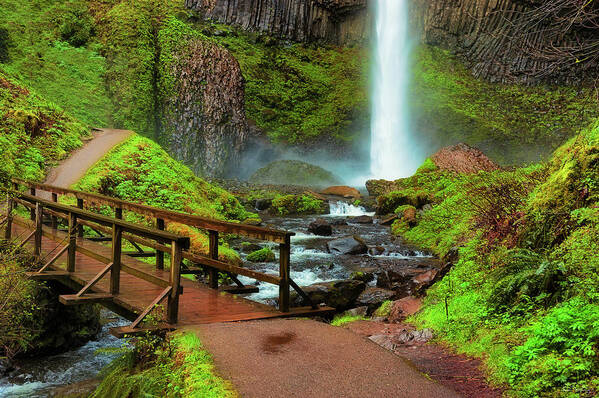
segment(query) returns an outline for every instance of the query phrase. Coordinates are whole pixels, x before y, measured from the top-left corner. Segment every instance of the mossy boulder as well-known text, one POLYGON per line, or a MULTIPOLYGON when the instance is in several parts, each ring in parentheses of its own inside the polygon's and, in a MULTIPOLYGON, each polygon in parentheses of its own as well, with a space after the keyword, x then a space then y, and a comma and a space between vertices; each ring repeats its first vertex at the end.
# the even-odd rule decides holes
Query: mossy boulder
POLYGON ((289 194, 291 195, 278 195, 272 200, 272 204, 270 210, 271 214, 281 216, 299 214, 325 214, 329 212, 329 206, 327 201, 318 198, 309 192, 297 195, 289 194))
MULTIPOLYGON (((310 297, 313 302, 319 304, 324 303, 340 312, 355 306, 356 300, 365 289, 366 285, 363 281, 355 280, 339 280, 335 281, 315 284, 302 288, 306 294, 310 297)), ((294 292, 291 298, 293 303, 298 306, 305 305, 309 305, 301 297, 294 292)))
POLYGON ((325 187, 341 184, 341 179, 330 172, 318 166, 301 161, 295 160, 281 160, 273 162, 266 166, 256 171, 249 179, 250 182, 256 184, 296 185, 316 187, 325 187))
POLYGON ((275 255, 273 251, 269 248, 267 247, 262 249, 261 249, 248 254, 247 259, 248 261, 255 262, 271 262, 275 261, 275 255))

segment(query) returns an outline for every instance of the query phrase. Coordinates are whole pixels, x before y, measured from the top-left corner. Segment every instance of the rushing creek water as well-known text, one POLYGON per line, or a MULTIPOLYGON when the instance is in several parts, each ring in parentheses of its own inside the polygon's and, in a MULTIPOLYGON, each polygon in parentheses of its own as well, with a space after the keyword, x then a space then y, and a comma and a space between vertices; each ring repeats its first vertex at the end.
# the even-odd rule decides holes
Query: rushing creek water
MULTIPOLYGON (((408 265, 425 261, 431 257, 408 248, 390 234, 389 227, 380 225, 376 222, 368 224, 360 224, 352 221, 353 217, 372 214, 367 212, 361 207, 342 202, 331 202, 331 211, 328 215, 281 218, 266 218, 265 222, 271 226, 297 233, 292 239, 291 264, 291 278, 302 287, 315 283, 348 278, 353 271, 366 269, 379 268, 399 263, 408 265), (370 248, 369 254, 359 255, 336 255, 328 253, 326 247, 327 241, 347 235, 359 235, 370 248), (328 237, 318 236, 308 233, 308 224, 318 218, 323 218, 333 224, 333 235, 328 237)), ((115 338, 108 333, 109 328, 126 324, 125 320, 105 311, 104 317, 112 316, 109 322, 105 324, 97 340, 89 342, 84 346, 62 354, 53 356, 18 361, 18 369, 5 378, 0 378, 0 397, 44 397, 51 396, 56 387, 82 382, 97 377, 101 369, 112 361, 119 354, 107 352, 106 349, 122 347, 123 341, 115 338)), ((267 283, 259 283, 260 292, 246 297, 253 300, 270 303, 278 296, 278 287, 267 283)), ((245 267, 271 274, 278 274, 279 270, 278 262, 264 263, 253 263, 245 261, 245 267)), ((249 285, 257 283, 249 278, 239 277, 243 282, 249 285)), ((273 251, 278 255, 278 250, 273 246, 273 251)), ((248 255, 241 253, 243 260, 248 255)))
MULTIPOLYGON (((394 264, 399 260, 406 263, 418 262, 431 257, 427 254, 416 251, 406 247, 390 233, 390 228, 377 223, 361 224, 352 221, 352 217, 366 215, 371 216, 375 213, 367 213, 364 208, 339 201, 331 203, 329 215, 276 218, 270 218, 265 220, 267 224, 277 228, 295 232, 291 240, 291 278, 300 286, 306 286, 311 284, 349 278, 352 272, 365 269, 379 268, 394 264), (369 254, 361 255, 339 255, 328 253, 326 245, 327 241, 350 235, 359 235, 370 248, 369 254), (333 224, 333 236, 317 236, 308 232, 308 225, 318 218, 323 218, 333 224), (335 225, 342 221, 347 221, 347 225, 335 225)), ((260 283, 248 278, 240 277, 241 281, 246 284, 259 286, 260 291, 246 297, 253 300, 269 303, 278 296, 278 286, 266 283, 260 283)), ((246 261, 244 266, 262 272, 275 275, 279 274, 279 266, 278 262, 254 264, 246 261)), ((278 251, 274 244, 271 247, 277 256, 278 261, 278 251)), ((247 254, 241 254, 244 259, 247 254)))
POLYGON ((120 354, 107 352, 107 350, 122 347, 124 341, 116 338, 109 334, 109 328, 126 325, 126 320, 106 311, 103 315, 112 317, 104 326, 97 339, 86 344, 76 349, 57 355, 38 358, 26 359, 18 361, 18 369, 12 372, 8 377, 0 378, 0 397, 5 398, 39 398, 51 396, 55 388, 92 379, 98 376, 101 369, 115 359, 120 354))

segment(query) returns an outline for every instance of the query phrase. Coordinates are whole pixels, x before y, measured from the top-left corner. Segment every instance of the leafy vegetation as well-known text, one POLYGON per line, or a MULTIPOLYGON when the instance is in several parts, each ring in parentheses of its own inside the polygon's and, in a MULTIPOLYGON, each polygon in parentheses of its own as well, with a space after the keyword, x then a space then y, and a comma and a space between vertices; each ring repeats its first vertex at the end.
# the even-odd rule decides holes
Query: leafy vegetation
POLYGON ((130 398, 155 396, 178 397, 217 398, 234 397, 238 396, 230 384, 215 373, 210 354, 204 350, 198 337, 193 332, 177 333, 163 341, 150 337, 144 337, 137 340, 134 349, 126 352, 123 356, 103 370, 103 381, 91 396, 95 398, 130 398))
POLYGON ((516 396, 590 396, 596 392, 599 369, 596 332, 599 310, 597 303, 599 265, 595 258, 599 233, 599 219, 596 207, 598 198, 593 183, 599 177, 595 159, 599 150, 599 125, 585 131, 558 149, 548 164, 513 170, 460 175, 425 168, 412 177, 395 182, 399 189, 386 197, 407 197, 421 192, 432 207, 420 213, 412 226, 400 218, 392 229, 407 240, 454 260, 454 266, 446 276, 428 291, 423 310, 411 320, 420 326, 433 328, 441 338, 462 352, 484 358, 493 382, 510 384, 516 396))

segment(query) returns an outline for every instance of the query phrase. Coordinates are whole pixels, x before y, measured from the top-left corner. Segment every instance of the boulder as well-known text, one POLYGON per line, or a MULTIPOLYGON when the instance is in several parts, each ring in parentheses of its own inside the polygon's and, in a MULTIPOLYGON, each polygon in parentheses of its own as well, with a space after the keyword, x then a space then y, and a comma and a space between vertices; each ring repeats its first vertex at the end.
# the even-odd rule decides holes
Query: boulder
POLYGON ((260 226, 262 225, 262 221, 260 219, 256 218, 248 218, 242 222, 242 224, 254 226, 260 226))
POLYGON ((275 261, 275 254, 270 248, 266 247, 248 254, 247 259, 248 261, 255 262, 271 262, 275 261))
POLYGON ((370 196, 377 197, 391 192, 396 190, 400 187, 397 182, 380 179, 381 180, 368 180, 365 184, 368 192, 370 196))
POLYGON ((378 335, 374 335, 367 338, 382 347, 388 350, 392 351, 396 348, 397 344, 394 341, 394 339, 392 335, 388 334, 382 334, 378 335))
POLYGON ((364 254, 368 252, 368 247, 360 237, 356 236, 348 236, 340 238, 327 242, 327 248, 329 253, 336 254, 349 254, 351 255, 364 254))
POLYGON ((257 199, 255 202, 255 209, 259 211, 263 211, 268 209, 271 207, 272 203, 272 199, 257 199))
POLYGON ((369 248, 369 254, 374 256, 381 255, 385 252, 385 248, 381 246, 375 246, 369 248))
POLYGON ((480 171, 492 171, 499 170, 500 166, 487 157, 483 152, 464 143, 459 144, 443 148, 434 154, 431 158, 440 171, 449 171, 457 173, 466 174, 478 173, 480 171))
MULTIPOLYGON (((364 282, 356 280, 338 280, 340 281, 327 282, 314 284, 306 287, 302 287, 303 291, 310 297, 313 302, 318 304, 323 303, 340 311, 343 311, 354 306, 356 300, 366 287, 364 282)), ((306 305, 308 304, 298 295, 294 293, 292 296, 292 303, 297 306, 306 305)))
POLYGON ((360 306, 362 307, 358 307, 351 309, 347 310, 344 314, 348 316, 361 316, 365 317, 367 315, 368 311, 368 307, 366 306, 360 306))
POLYGON ((347 219, 343 219, 339 218, 338 219, 334 219, 330 221, 330 224, 334 226, 344 226, 348 225, 348 224, 346 220, 347 219))
POLYGON ((331 224, 324 219, 319 218, 309 224, 308 229, 309 232, 315 235, 324 236, 332 236, 332 228, 331 224))
POLYGON ((322 191, 321 193, 327 195, 331 195, 340 196, 345 198, 360 199, 362 194, 355 188, 347 186, 331 186, 322 191))
POLYGON ((412 281, 413 287, 414 292, 421 292, 433 284, 436 280, 437 275, 440 271, 432 269, 413 277, 412 281))
POLYGON ((367 287, 359 296, 356 301, 356 305, 361 306, 367 306, 370 312, 374 311, 377 308, 385 301, 390 300, 397 294, 394 291, 381 288, 373 287, 367 287))
POLYGON ((366 283, 373 281, 375 277, 374 273, 369 271, 356 271, 351 273, 350 279, 354 280, 358 280, 362 281, 366 283))
POLYGON ((408 296, 403 298, 399 300, 394 301, 388 318, 388 322, 401 322, 407 317, 414 314, 419 311, 422 305, 422 301, 418 298, 412 296, 408 296))
POLYGON ((251 253, 262 249, 262 245, 261 247, 259 244, 247 242, 242 242, 241 245, 241 251, 245 253, 251 253))
POLYGON ((328 171, 318 166, 301 161, 295 160, 280 160, 271 163, 264 167, 258 170, 249 178, 249 182, 253 184, 299 185, 309 187, 325 187, 340 182, 340 178, 328 171))
POLYGON ((362 224, 372 224, 373 222, 373 217, 365 215, 361 215, 363 216, 358 216, 350 218, 349 221, 353 223, 362 224))

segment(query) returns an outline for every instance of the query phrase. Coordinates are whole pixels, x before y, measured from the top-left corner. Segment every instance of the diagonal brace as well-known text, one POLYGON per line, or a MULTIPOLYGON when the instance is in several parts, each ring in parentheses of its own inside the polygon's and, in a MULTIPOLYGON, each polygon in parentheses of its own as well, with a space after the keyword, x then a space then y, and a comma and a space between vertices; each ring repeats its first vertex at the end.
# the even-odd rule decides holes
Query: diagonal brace
POLYGON ((154 308, 156 306, 169 295, 172 290, 172 286, 168 286, 168 287, 164 289, 160 295, 156 297, 154 301, 144 310, 136 320, 134 320, 130 326, 133 329, 137 327, 143 320, 154 308))
POLYGON ((110 271, 114 263, 110 263, 99 273, 84 287, 76 294, 76 297, 80 297, 90 289, 110 271))
POLYGON ((42 273, 49 267, 63 254, 68 250, 68 245, 64 247, 46 263, 37 273, 42 273))

